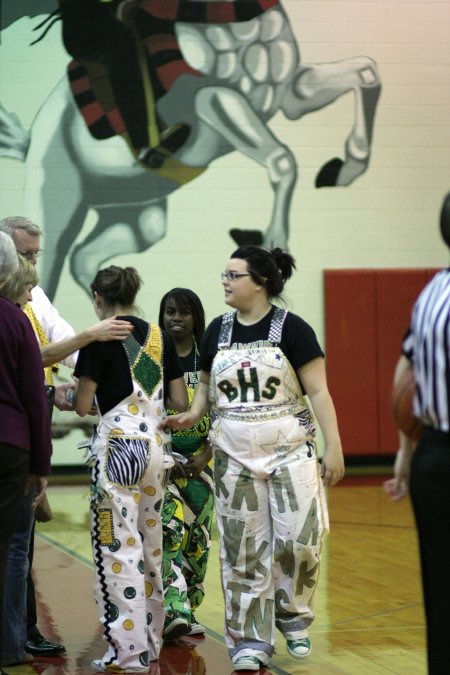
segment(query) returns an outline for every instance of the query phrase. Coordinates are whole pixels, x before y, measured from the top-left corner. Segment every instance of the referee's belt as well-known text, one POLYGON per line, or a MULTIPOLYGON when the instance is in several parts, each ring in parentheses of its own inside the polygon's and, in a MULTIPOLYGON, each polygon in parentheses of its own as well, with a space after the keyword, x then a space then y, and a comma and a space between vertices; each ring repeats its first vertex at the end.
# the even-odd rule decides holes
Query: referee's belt
POLYGON ((423 428, 422 437, 428 439, 426 440, 441 442, 450 442, 450 431, 443 431, 430 426, 425 426, 424 424, 423 428))

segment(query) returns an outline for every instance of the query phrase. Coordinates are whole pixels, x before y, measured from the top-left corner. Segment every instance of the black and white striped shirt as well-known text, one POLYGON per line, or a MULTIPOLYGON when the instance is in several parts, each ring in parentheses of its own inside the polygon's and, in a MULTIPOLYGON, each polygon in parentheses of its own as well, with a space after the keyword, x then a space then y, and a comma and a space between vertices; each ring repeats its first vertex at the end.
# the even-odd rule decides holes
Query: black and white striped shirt
POLYGON ((413 308, 410 329, 403 342, 403 354, 413 362, 417 393, 414 400, 414 414, 426 424, 444 432, 450 432, 450 269, 440 271, 423 290, 413 308))

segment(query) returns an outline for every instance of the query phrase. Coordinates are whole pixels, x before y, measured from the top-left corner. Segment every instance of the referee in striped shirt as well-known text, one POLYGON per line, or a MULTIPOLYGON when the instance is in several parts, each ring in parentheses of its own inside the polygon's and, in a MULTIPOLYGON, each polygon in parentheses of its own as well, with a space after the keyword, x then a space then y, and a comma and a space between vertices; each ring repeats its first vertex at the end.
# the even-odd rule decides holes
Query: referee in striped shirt
MULTIPOLYGON (((416 389, 413 406, 415 416, 423 423, 423 430, 417 446, 400 431, 400 445, 394 468, 394 478, 387 482, 386 488, 392 499, 399 499, 407 493, 409 487, 417 526, 420 550, 425 608, 427 625, 428 665, 430 675, 450 675, 450 669, 450 421, 450 267, 437 273, 419 296, 412 311, 411 324, 403 343, 403 353, 397 365, 394 382, 398 381, 408 369, 413 369, 416 389)), ((440 221, 441 233, 445 243, 450 249, 450 192, 443 202, 440 221)))

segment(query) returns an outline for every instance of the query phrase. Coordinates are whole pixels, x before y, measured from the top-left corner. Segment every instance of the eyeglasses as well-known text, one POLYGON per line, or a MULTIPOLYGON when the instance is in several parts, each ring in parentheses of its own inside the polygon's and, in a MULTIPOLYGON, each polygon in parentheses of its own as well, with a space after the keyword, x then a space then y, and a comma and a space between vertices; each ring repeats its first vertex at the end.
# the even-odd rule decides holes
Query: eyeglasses
POLYGON ((251 275, 247 273, 226 272, 222 272, 224 273, 221 273, 221 278, 223 282, 226 278, 229 281, 234 281, 242 277, 249 276, 251 275))
POLYGON ((18 250, 18 253, 28 260, 30 260, 34 257, 38 258, 39 257, 44 253, 44 249, 40 249, 36 250, 23 252, 18 250))

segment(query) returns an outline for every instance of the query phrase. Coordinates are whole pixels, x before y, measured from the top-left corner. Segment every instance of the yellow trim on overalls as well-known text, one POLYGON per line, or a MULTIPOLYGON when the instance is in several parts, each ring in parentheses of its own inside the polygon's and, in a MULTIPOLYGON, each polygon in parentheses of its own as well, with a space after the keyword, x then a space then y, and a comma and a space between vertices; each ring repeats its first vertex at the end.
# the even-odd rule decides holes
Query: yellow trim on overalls
POLYGON ((159 326, 153 323, 149 323, 150 329, 149 334, 143 349, 153 360, 159 364, 162 364, 162 334, 159 326))

